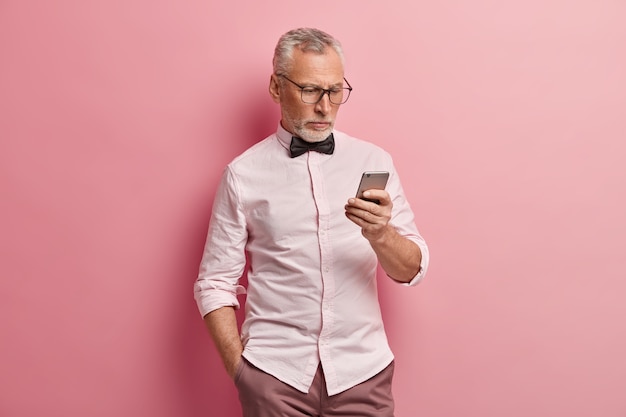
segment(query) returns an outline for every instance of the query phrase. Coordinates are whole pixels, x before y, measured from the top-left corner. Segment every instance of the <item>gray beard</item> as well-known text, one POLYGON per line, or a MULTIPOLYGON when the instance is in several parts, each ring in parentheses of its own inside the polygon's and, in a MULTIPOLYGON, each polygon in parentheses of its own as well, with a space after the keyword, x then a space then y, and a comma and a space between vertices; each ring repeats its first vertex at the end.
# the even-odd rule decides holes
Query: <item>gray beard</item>
POLYGON ((296 127, 294 128, 296 135, 302 139, 308 142, 318 142, 322 141, 328 137, 332 133, 333 125, 327 129, 323 131, 313 131, 305 129, 306 128, 296 127))

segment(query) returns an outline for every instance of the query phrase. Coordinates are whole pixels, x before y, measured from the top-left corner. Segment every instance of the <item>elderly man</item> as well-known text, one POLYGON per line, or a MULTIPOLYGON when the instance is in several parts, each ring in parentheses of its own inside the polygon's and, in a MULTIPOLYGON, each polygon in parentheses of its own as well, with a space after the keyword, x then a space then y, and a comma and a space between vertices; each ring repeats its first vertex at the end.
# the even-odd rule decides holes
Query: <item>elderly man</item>
POLYGON ((197 304, 228 372, 237 387, 244 417, 307 416, 393 416, 392 382, 394 359, 385 334, 377 296, 376 275, 378 263, 391 279, 408 286, 419 283, 428 266, 428 249, 418 230, 389 153, 376 146, 333 129, 339 107, 347 101, 353 88, 344 77, 343 51, 337 39, 317 29, 294 29, 281 37, 275 49, 268 93, 280 105, 281 119, 276 132, 238 156, 226 167, 214 203, 206 245, 194 291, 197 304), (386 188, 366 190, 363 200, 354 196, 364 171, 389 172, 386 188), (240 306, 236 295, 247 293, 244 323, 239 334, 234 309, 240 306), (247 289, 239 283, 248 261, 247 289))

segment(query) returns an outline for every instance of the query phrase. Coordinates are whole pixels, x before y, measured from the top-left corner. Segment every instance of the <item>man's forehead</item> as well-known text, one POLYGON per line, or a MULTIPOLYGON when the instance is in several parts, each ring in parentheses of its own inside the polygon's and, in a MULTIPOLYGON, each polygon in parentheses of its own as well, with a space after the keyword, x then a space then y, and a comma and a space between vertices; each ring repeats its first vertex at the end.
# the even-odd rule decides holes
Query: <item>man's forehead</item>
POLYGON ((294 53, 293 58, 291 75, 301 77, 298 81, 303 82, 322 82, 326 84, 342 84, 344 75, 343 63, 337 53, 331 48, 327 48, 324 53, 312 52, 302 52, 294 53))

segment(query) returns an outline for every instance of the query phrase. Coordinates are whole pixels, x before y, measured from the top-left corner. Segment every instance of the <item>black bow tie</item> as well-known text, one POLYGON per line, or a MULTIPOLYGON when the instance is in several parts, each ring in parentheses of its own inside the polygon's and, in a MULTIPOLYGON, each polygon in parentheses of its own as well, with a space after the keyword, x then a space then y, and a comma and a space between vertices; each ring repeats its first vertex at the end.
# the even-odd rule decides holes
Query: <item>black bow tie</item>
POLYGON ((328 154, 332 154, 335 146, 333 134, 331 133, 326 139, 320 142, 307 142, 300 138, 293 136, 290 146, 291 157, 293 158, 301 155, 310 150, 322 153, 328 154))

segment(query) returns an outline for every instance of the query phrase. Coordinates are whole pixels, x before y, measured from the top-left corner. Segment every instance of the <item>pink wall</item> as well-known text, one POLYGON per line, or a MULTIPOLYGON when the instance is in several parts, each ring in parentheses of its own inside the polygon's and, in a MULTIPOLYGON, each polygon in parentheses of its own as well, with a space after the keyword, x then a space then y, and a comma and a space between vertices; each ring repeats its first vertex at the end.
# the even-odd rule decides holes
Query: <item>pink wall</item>
POLYGON ((189 2, 139 0, 27 2, 4 0, 0 6, 0 416, 19 416, 231 416, 237 413, 236 393, 221 366, 193 303, 192 292, 214 192, 223 167, 232 157, 276 128, 278 110, 266 94, 273 45, 281 33, 295 26, 319 26, 342 39, 347 54, 347 76, 356 91, 340 113, 338 128, 381 144, 393 154, 422 231, 432 248, 430 277, 414 290, 381 281, 381 300, 398 364, 395 388, 398 416, 467 417, 587 416, 620 417, 626 416, 626 276, 623 263, 626 202, 626 3, 619 1, 403 1, 399 2, 323 1, 312 4, 291 1, 189 2))

